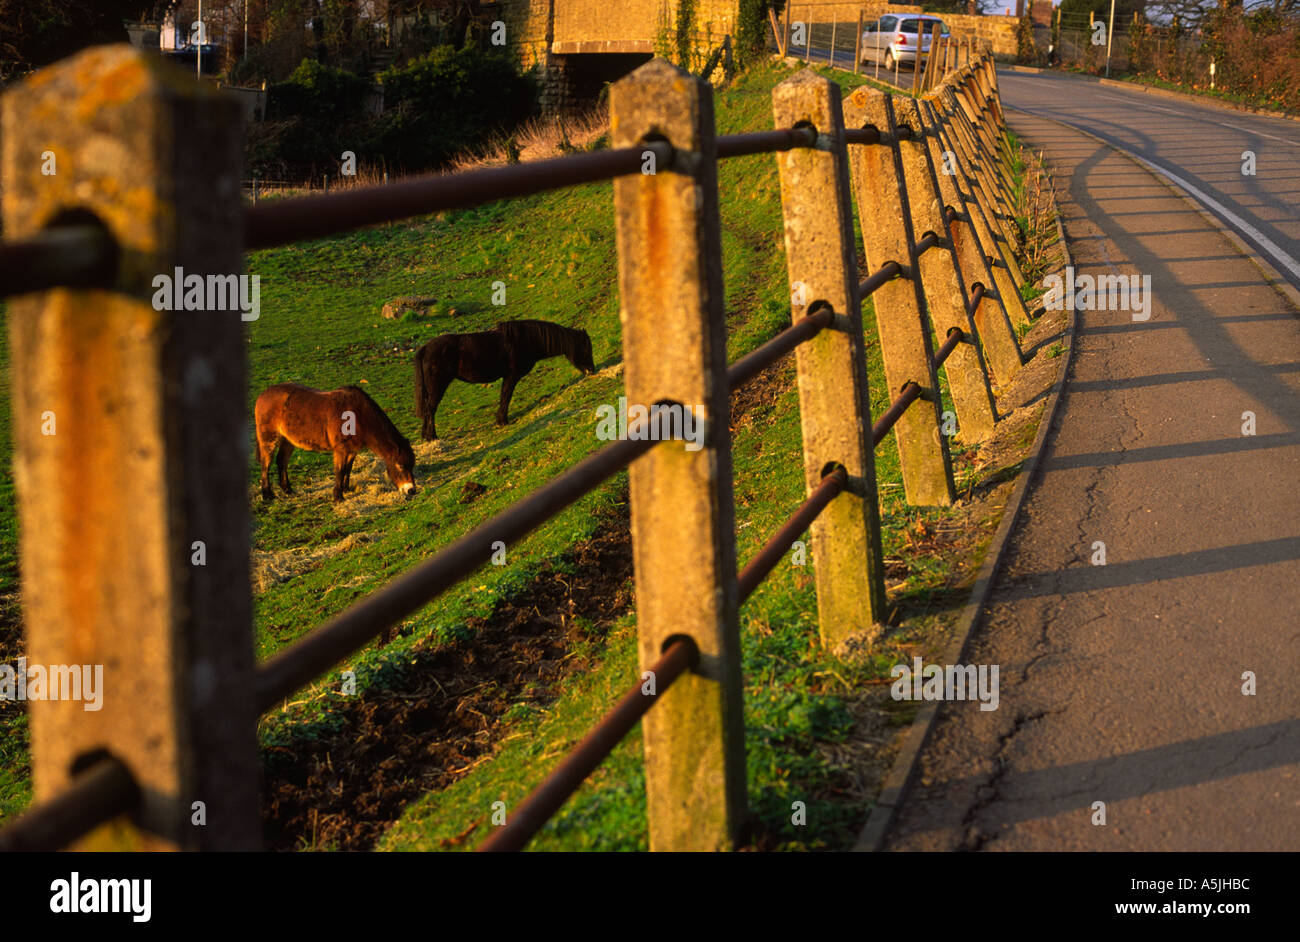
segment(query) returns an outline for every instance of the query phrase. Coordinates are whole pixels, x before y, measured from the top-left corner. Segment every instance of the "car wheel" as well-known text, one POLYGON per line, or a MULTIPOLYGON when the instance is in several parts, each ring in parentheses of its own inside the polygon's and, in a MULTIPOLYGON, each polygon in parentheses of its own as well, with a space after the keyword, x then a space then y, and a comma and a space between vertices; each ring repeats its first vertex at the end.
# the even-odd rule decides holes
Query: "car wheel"
POLYGON ((886 71, 892 71, 895 66, 895 60, 892 53, 892 50, 888 50, 885 55, 883 62, 886 71))

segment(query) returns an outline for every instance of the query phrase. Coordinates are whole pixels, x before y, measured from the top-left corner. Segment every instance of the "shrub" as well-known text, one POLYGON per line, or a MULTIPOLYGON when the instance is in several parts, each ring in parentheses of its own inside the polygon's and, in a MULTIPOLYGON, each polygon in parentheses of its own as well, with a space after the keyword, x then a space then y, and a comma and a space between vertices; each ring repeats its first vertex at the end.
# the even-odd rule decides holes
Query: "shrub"
POLYGON ((736 48, 737 64, 742 68, 761 58, 767 50, 768 16, 767 11, 770 4, 769 0, 740 0, 737 29, 736 48))
POLYGON ((1017 61, 1022 64, 1032 65, 1037 63, 1039 56, 1038 49, 1034 39, 1033 22, 1027 9, 1018 24, 1016 32, 1017 48, 1017 61))
POLYGON ((268 104, 268 117, 273 119, 302 118, 310 122, 326 125, 334 125, 354 119, 363 112, 365 99, 370 89, 369 82, 355 74, 331 68, 311 59, 304 59, 286 81, 271 86, 268 104))
POLYGON ((493 135, 517 124, 533 111, 537 89, 504 54, 468 47, 460 50, 442 46, 400 68, 389 69, 379 76, 385 91, 385 111, 375 127, 374 146, 392 162, 409 168, 441 165, 458 151, 482 146, 493 135))
POLYGON ((250 126, 245 145, 246 164, 254 173, 284 176, 334 167, 343 151, 352 150, 363 161, 411 171, 441 167, 458 153, 481 148, 493 138, 511 130, 534 111, 536 85, 500 52, 442 46, 424 56, 381 73, 385 110, 377 117, 368 112, 365 104, 373 89, 366 78, 305 59, 287 80, 269 88, 268 121, 250 126))

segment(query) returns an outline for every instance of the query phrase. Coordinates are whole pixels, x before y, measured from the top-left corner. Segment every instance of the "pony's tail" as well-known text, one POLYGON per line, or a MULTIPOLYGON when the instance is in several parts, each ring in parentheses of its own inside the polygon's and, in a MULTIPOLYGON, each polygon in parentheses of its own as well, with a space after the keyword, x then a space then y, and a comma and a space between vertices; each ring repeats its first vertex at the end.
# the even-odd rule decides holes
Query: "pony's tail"
POLYGON ((415 356, 415 367, 416 413, 421 422, 422 431, 426 428, 431 417, 429 413, 428 402, 428 391, 425 364, 425 360, 430 348, 426 345, 418 349, 415 356))

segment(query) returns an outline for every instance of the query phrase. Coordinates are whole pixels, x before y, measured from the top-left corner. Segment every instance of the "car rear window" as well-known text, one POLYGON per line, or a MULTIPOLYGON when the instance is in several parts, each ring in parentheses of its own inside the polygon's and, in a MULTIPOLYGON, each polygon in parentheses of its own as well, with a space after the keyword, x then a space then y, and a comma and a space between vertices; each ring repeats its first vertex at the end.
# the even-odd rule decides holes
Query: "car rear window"
POLYGON ((923 29, 927 35, 937 26, 939 26, 942 34, 947 32, 946 26, 939 21, 935 20, 931 20, 921 21, 917 19, 908 19, 902 21, 898 29, 901 32, 911 34, 917 34, 922 28, 920 24, 924 23, 923 29))

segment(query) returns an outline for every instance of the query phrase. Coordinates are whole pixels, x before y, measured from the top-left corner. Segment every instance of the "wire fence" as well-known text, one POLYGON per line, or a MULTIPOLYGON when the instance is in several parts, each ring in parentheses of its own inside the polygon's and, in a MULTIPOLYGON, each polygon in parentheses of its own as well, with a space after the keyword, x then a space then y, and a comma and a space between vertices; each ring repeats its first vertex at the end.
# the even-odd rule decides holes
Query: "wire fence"
MULTIPOLYGON (((639 721, 643 724, 651 849, 716 849, 735 845, 745 788, 737 609, 810 527, 822 644, 833 648, 877 637, 884 619, 883 561, 873 451, 893 431, 911 504, 950 504, 955 495, 936 372, 944 369, 964 436, 979 440, 993 431, 992 382, 1005 381, 1021 364, 1013 324, 1029 322, 1021 297, 1005 133, 991 58, 968 49, 962 66, 939 72, 922 100, 861 87, 843 101, 834 82, 804 70, 775 89, 774 130, 715 137, 709 86, 656 59, 615 85, 611 93, 614 138, 606 151, 243 206, 238 191, 202 190, 200 181, 237 178, 237 151, 213 145, 236 127, 228 110, 198 95, 180 102, 139 53, 107 47, 51 67, 48 82, 8 93, 6 108, 70 130, 42 147, 78 147, 80 99, 136 70, 138 93, 98 116, 140 152, 110 173, 76 164, 27 212, 31 177, 5 179, 17 207, 0 250, 1 296, 12 296, 15 416, 43 409, 72 416, 54 438, 17 421, 19 479, 47 482, 19 492, 27 640, 53 661, 112 663, 130 696, 84 716, 45 701, 32 743, 38 803, 0 833, 0 850, 66 847, 208 849, 258 846, 256 719, 488 561, 496 545, 516 542, 616 472, 628 468, 643 684, 637 684, 479 849, 519 850, 639 721), (626 401, 653 403, 645 421, 652 430, 664 409, 692 409, 707 431, 699 452, 646 434, 611 443, 259 665, 253 662, 245 464, 227 445, 244 434, 245 339, 237 317, 156 310, 143 286, 153 271, 238 272, 243 251, 333 235, 384 222, 607 179, 615 181, 626 401), (716 161, 774 153, 781 177, 792 325, 727 367, 716 161), (743 569, 736 570, 727 404, 731 393, 789 354, 796 353, 808 497, 743 569), (873 423, 869 415, 861 303, 871 296, 892 403, 873 423), (141 423, 161 444, 120 462, 94 443, 141 435, 141 423), (96 502, 65 462, 81 454, 111 495, 96 502), (95 355, 107 397, 97 398, 69 372, 95 355), (854 227, 859 228, 872 272, 858 278, 854 227), (207 565, 192 565, 194 534, 207 533, 207 565), (218 827, 193 827, 195 795, 218 827), (206 201, 199 221, 184 196, 198 190, 206 201), (152 212, 132 187, 148 187, 160 201, 152 212), (127 544, 145 564, 123 562, 127 544)), ((7 141, 6 168, 22 166, 24 144, 7 141)))

